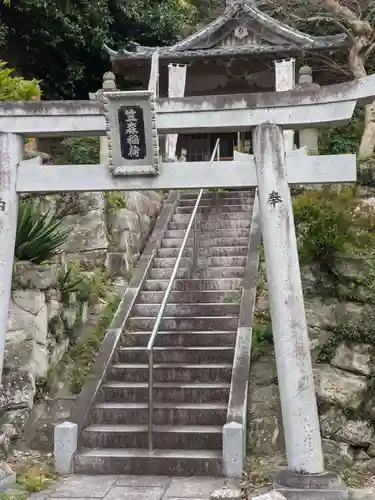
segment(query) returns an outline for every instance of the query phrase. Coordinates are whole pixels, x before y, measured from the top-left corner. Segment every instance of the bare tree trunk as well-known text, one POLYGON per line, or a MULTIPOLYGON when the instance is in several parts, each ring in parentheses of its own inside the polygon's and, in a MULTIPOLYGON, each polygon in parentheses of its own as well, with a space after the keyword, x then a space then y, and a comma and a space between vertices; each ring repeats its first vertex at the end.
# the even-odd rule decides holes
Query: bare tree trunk
MULTIPOLYGON (((363 133, 361 139, 358 155, 361 158, 366 158, 373 155, 375 147, 375 101, 365 107, 365 124, 363 133)), ((368 75, 365 67, 365 53, 369 45, 369 41, 367 35, 359 35, 354 39, 349 57, 349 66, 352 73, 355 78, 362 78, 368 75)))
POLYGON ((361 139, 361 141, 358 153, 359 158, 367 158, 373 155, 375 147, 375 102, 366 106, 365 111, 365 125, 363 133, 361 139))
MULTIPOLYGON (((355 13, 347 7, 342 5, 339 0, 321 0, 325 9, 333 14, 337 15, 339 19, 343 20, 346 25, 352 34, 352 44, 349 56, 349 67, 355 79, 363 78, 367 76, 367 72, 365 68, 365 64, 368 54, 366 53, 371 43, 374 32, 372 27, 369 22, 359 19, 355 13)), ((375 145, 375 102, 365 107, 365 125, 358 153, 360 158, 365 158, 370 156, 374 153, 375 145)))

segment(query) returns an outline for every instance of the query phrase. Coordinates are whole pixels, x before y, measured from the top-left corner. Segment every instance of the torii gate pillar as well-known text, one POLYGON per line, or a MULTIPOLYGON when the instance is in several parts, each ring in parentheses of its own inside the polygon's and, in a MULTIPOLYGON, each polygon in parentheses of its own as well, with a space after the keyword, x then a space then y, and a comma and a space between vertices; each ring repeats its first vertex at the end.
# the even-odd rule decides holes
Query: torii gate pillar
POLYGON ((280 472, 275 481, 275 488, 291 500, 314 499, 336 500, 348 498, 345 486, 337 475, 325 472, 318 414, 304 305, 291 197, 287 177, 285 145, 282 128, 272 123, 264 123, 255 128, 253 134, 253 146, 257 174, 259 202, 262 234, 264 246, 267 280, 270 285, 269 295, 278 379, 288 464, 287 470, 280 472))
POLYGON ((16 191, 17 173, 17 167, 22 159, 24 143, 24 138, 20 135, 9 133, 0 133, 0 214, 5 212, 5 216, 0 216, 0 233, 1 237, 0 246, 0 349, 0 379, 3 369, 5 342, 8 320, 8 305, 10 301, 14 254, 16 237, 19 196, 16 191))

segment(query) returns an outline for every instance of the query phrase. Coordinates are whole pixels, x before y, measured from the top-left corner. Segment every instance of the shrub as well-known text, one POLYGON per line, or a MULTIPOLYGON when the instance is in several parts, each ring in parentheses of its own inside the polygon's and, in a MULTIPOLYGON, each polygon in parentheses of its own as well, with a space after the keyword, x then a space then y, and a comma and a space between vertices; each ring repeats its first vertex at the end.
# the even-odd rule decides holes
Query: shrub
POLYGON ((361 205, 357 197, 355 188, 345 188, 340 191, 327 187, 323 189, 309 190, 296 197, 293 204, 300 258, 303 261, 311 261, 318 260, 330 267, 336 255, 345 254, 349 255, 368 250, 374 245, 375 213, 374 207, 361 205))
POLYGON ((111 281, 106 270, 100 268, 91 273, 85 272, 79 264, 75 263, 70 263, 66 271, 61 272, 59 280, 59 286, 63 301, 67 302, 69 299, 69 294, 73 292, 76 294, 77 298, 80 302, 86 302, 91 306, 96 304, 110 295, 111 281))
POLYGON ((61 162, 68 164, 98 164, 100 160, 100 142, 98 137, 70 137, 63 140, 62 143, 66 150, 61 162))
POLYGON ((43 213, 39 206, 32 200, 22 201, 19 208, 15 248, 15 257, 19 260, 27 260, 39 264, 49 259, 55 255, 59 247, 67 241, 71 229, 66 227, 64 223, 64 219, 54 214, 43 213))
POLYGON ((336 320, 337 324, 329 329, 329 336, 326 342, 320 351, 318 361, 320 362, 327 363, 331 362, 336 350, 336 347, 343 341, 350 343, 352 342, 357 343, 375 345, 375 318, 374 311, 370 308, 365 308, 362 313, 362 322, 359 324, 351 319, 350 314, 341 314, 337 311, 336 320))
POLYGON ((68 376, 70 382, 70 388, 73 393, 79 393, 85 381, 90 373, 92 364, 94 362, 107 330, 120 303, 121 299, 117 294, 112 294, 107 299, 106 306, 101 315, 96 325, 92 327, 88 335, 77 340, 76 343, 71 345, 65 356, 65 361, 71 364, 68 376))
POLYGON ((98 269, 89 276, 85 276, 77 286, 77 296, 81 302, 86 302, 90 305, 93 305, 106 298, 109 294, 111 283, 110 279, 106 271, 102 269, 98 269))
POLYGON ((0 101, 5 101, 10 100, 14 101, 21 100, 29 100, 40 95, 40 90, 39 83, 36 79, 30 80, 26 80, 22 77, 12 76, 14 69, 4 68, 7 64, 6 62, 0 60, 0 101))
POLYGON ((356 110, 351 121, 347 124, 336 128, 322 128, 319 132, 319 149, 321 154, 346 154, 350 153, 355 154, 357 153, 364 127, 364 110, 356 110))
POLYGON ((259 323, 255 315, 253 328, 252 335, 251 356, 252 360, 255 360, 268 352, 269 347, 273 345, 273 339, 272 326, 270 322, 266 323, 259 323))
POLYGON ((359 161, 357 168, 357 184, 368 187, 375 188, 375 162, 373 158, 369 158, 364 161, 359 161))
POLYGON ((112 191, 110 192, 105 192, 104 194, 106 202, 107 208, 110 210, 116 210, 124 208, 126 208, 126 202, 124 197, 124 193, 120 191, 112 191))

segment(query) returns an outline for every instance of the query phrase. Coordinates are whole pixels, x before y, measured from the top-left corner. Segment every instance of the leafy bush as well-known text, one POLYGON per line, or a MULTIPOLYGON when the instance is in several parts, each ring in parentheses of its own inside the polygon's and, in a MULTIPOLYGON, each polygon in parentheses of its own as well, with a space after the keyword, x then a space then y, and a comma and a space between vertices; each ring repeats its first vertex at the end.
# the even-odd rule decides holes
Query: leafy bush
POLYGON ((252 360, 255 360, 269 351, 269 347, 273 345, 273 339, 272 326, 270 322, 266 323, 262 323, 258 322, 255 316, 252 334, 251 356, 252 360))
POLYGON ((104 194, 108 210, 115 210, 123 208, 126 208, 126 202, 124 197, 124 193, 120 191, 113 191, 109 192, 105 192, 104 194))
POLYGON ((81 390, 85 381, 90 373, 91 367, 97 355, 107 330, 120 303, 121 299, 117 294, 112 294, 107 299, 106 306, 101 315, 96 325, 92 327, 89 333, 76 341, 76 343, 71 345, 65 356, 65 361, 70 364, 70 372, 68 375, 70 382, 70 388, 73 393, 79 393, 81 390))
POLYGON ((375 212, 374 207, 361 205, 357 197, 355 188, 344 188, 340 192, 328 187, 323 189, 309 190, 296 197, 293 203, 300 257, 302 261, 310 261, 317 260, 330 267, 336 255, 345 254, 349 255, 369 250, 375 244, 375 212))
POLYGON ((86 302, 91 306, 106 298, 110 294, 111 281, 106 270, 100 268, 91 273, 84 271, 80 265, 76 263, 70 263, 66 271, 61 273, 59 280, 59 286, 63 301, 69 299, 69 294, 73 292, 76 294, 77 298, 80 302, 86 302))
POLYGON ((66 152, 62 158, 62 162, 68 164, 98 164, 100 160, 100 141, 98 137, 70 137, 63 140, 62 143, 66 148, 66 152))
POLYGON ((77 286, 77 296, 81 302, 86 302, 90 305, 93 305, 104 299, 108 296, 110 288, 111 282, 109 277, 106 271, 102 269, 97 269, 93 274, 89 276, 85 276, 77 286))
POLYGON ((6 68, 7 63, 0 60, 0 101, 4 101, 11 100, 15 101, 20 100, 29 100, 40 95, 40 90, 38 81, 36 79, 30 80, 26 80, 22 77, 12 76, 14 69, 6 68))
POLYGON ((43 213, 39 206, 32 200, 27 200, 20 204, 18 215, 18 220, 15 249, 15 257, 19 260, 27 260, 39 264, 55 255, 59 247, 67 241, 71 229, 66 227, 62 218, 54 214, 43 213))
POLYGON ((374 188, 375 186, 375 162, 373 158, 369 158, 364 161, 359 161, 357 167, 357 184, 360 185, 369 187, 374 188))
POLYGON ((374 312, 371 308, 367 308, 362 313, 363 316, 360 324, 352 320, 349 314, 337 315, 337 325, 329 329, 330 334, 327 341, 323 346, 319 354, 319 362, 328 363, 331 361, 339 344, 344 341, 349 343, 352 342, 366 344, 375 345, 375 317, 374 312))
POLYGON ((359 146, 364 127, 364 110, 356 110, 351 121, 347 124, 336 128, 325 128, 319 130, 319 149, 321 154, 350 154, 348 153, 356 154, 359 146))

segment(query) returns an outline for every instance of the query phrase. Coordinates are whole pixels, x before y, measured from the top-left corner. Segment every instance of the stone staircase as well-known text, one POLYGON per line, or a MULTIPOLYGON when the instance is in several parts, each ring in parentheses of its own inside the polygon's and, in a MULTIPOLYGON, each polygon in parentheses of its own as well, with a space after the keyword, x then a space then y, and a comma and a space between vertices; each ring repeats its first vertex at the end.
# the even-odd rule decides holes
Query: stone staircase
POLYGON ((253 202, 253 191, 232 192, 204 193, 199 209, 198 226, 200 230, 198 271, 193 279, 189 277, 193 240, 189 239, 157 336, 154 351, 154 451, 148 452, 148 357, 145 348, 149 339, 197 198, 196 194, 182 193, 152 265, 132 308, 125 327, 127 333, 114 354, 80 439, 80 449, 75 458, 75 473, 196 475, 222 476, 222 429, 226 421, 234 352, 240 307, 242 283, 248 251, 253 202))

